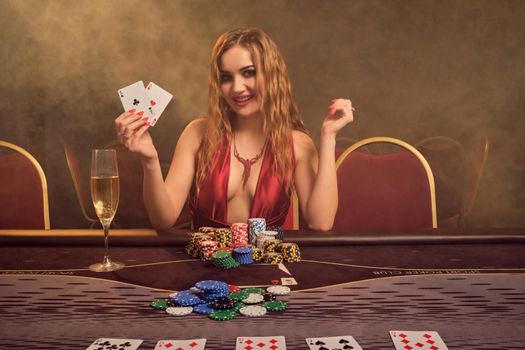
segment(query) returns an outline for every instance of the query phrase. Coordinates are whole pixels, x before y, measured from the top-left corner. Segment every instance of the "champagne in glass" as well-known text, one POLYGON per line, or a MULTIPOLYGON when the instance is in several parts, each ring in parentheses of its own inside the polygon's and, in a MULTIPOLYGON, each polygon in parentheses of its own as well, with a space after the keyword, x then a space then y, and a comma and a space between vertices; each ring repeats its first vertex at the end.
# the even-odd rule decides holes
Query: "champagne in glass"
POLYGON ((115 215, 118 206, 120 189, 116 153, 115 149, 96 149, 92 151, 91 178, 91 192, 93 204, 97 215, 104 229, 105 255, 102 263, 93 264, 88 268, 92 271, 99 272, 105 272, 114 271, 123 268, 124 264, 111 261, 109 254, 109 247, 108 243, 109 235, 109 227, 115 215))

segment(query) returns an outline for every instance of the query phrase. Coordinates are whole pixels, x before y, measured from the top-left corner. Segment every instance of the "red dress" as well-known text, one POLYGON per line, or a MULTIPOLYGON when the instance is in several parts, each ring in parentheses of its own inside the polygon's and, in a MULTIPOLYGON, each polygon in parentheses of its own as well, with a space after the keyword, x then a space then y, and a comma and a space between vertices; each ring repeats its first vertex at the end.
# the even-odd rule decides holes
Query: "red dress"
MULTIPOLYGON (((229 227, 231 223, 227 223, 227 196, 230 167, 230 142, 225 138, 219 145, 214 155, 210 173, 201 185, 198 197, 196 193, 195 183, 190 193, 189 204, 193 224, 195 228, 206 226, 217 227, 229 227)), ((285 179, 276 173, 272 166, 273 156, 272 145, 268 143, 263 157, 262 164, 257 182, 255 194, 251 205, 250 218, 265 218, 268 226, 282 225, 286 218, 290 205, 290 193, 286 190, 285 179)), ((292 157, 293 167, 296 159, 292 157)), ((293 150, 293 140, 291 146, 293 150)))

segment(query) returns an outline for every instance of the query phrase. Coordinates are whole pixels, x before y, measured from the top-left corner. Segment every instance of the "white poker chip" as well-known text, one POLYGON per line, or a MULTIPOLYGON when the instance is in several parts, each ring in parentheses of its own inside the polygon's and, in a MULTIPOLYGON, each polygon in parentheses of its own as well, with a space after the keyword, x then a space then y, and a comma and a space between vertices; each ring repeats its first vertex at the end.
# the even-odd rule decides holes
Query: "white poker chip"
POLYGON ((165 310, 167 314, 175 316, 183 316, 191 314, 193 312, 193 308, 191 307, 169 307, 165 310))
POLYGON ((271 286, 267 288, 267 291, 272 294, 281 296, 282 295, 287 295, 289 294, 291 290, 290 288, 286 286, 277 285, 275 286, 271 286))
POLYGON ((242 315, 252 317, 259 317, 264 316, 267 312, 266 308, 256 305, 248 305, 250 306, 245 306, 239 309, 239 311, 242 315))
POLYGON ((250 304, 254 304, 261 303, 264 299, 263 295, 255 293, 250 293, 246 298, 242 300, 243 303, 250 304))

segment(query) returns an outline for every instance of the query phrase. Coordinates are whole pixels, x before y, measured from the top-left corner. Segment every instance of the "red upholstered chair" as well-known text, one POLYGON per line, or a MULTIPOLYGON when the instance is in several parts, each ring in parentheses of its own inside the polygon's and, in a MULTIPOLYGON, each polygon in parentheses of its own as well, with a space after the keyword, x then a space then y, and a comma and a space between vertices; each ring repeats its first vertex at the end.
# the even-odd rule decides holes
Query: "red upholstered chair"
POLYGON ((68 167, 80 207, 83 216, 90 224, 91 228, 100 222, 96 215, 91 199, 90 193, 85 191, 90 187, 83 180, 89 181, 89 172, 87 172, 83 178, 78 161, 77 154, 71 146, 66 144, 64 147, 64 151, 68 167))
POLYGON ((45 175, 38 161, 29 153, 21 147, 5 141, 0 141, 0 201, 2 204, 2 210, 0 210, 0 228, 7 229, 50 229, 50 224, 47 183, 45 175))
POLYGON ((437 228, 434 181, 431 169, 422 155, 413 147, 403 141, 388 137, 375 137, 360 141, 350 147, 336 161, 339 197, 339 204, 333 228, 342 229, 392 229, 437 228), (360 151, 361 147, 368 146, 376 143, 386 143, 398 146, 396 152, 377 154, 360 151))

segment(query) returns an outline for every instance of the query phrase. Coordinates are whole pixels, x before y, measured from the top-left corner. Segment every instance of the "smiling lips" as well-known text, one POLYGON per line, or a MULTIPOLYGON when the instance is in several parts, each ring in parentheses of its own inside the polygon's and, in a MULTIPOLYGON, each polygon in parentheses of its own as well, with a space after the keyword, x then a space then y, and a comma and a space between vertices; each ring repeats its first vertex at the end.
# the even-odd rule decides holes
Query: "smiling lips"
POLYGON ((244 107, 245 106, 253 99, 254 95, 250 95, 245 95, 233 98, 234 102, 240 107, 244 107))

